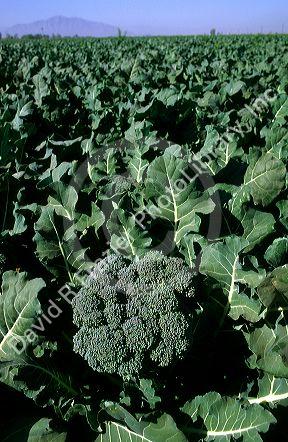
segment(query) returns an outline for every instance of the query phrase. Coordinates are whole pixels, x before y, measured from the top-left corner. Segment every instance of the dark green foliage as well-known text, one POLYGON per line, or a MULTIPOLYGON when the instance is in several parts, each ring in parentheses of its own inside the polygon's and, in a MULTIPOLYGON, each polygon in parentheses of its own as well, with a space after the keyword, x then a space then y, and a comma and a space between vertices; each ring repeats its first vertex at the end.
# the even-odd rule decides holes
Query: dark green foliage
POLYGON ((5 407, 5 429, 1 441, 60 440, 152 442, 173 441, 285 441, 288 398, 288 343, 287 322, 288 300, 288 204, 287 200, 288 126, 288 37, 281 35, 128 38, 105 39, 17 38, 0 40, 0 367, 0 387, 5 405, 10 395, 6 389, 17 391, 17 406, 5 407), (95 278, 81 288, 92 267, 95 278), (71 308, 70 300, 80 290, 71 308), (30 398, 30 402, 20 402, 20 397, 30 398))

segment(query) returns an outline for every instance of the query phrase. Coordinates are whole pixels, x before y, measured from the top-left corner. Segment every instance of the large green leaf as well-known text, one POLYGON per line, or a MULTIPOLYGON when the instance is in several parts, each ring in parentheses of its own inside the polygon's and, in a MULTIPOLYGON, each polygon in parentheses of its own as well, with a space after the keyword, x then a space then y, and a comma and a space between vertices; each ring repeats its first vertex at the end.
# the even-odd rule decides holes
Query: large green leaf
POLYGON ((222 442, 241 439, 244 442, 259 442, 263 440, 258 433, 265 433, 268 431, 270 424, 277 422, 272 414, 259 405, 251 405, 241 402, 241 400, 230 397, 221 397, 220 393, 211 392, 203 396, 198 396, 192 401, 185 404, 182 410, 194 423, 199 418, 203 420, 203 426, 199 430, 191 428, 187 425, 187 431, 198 433, 201 440, 222 442))
POLYGON ((277 267, 283 265, 287 261, 288 249, 288 237, 283 237, 285 238, 279 238, 275 239, 271 245, 268 248, 265 253, 264 257, 269 264, 275 267, 277 267))
POLYGON ((42 105, 43 99, 49 95, 50 93, 49 86, 45 80, 45 79, 41 70, 38 74, 33 77, 33 82, 35 87, 34 92, 34 96, 36 105, 39 107, 43 106, 42 105))
POLYGON ((244 215, 241 222, 244 229, 243 237, 249 241, 249 245, 245 249, 246 252, 251 251, 254 247, 256 245, 262 242, 263 239, 274 231, 275 220, 272 214, 258 211, 253 209, 249 209, 244 215))
POLYGON ((226 91, 229 96, 232 96, 238 93, 244 86, 245 88, 245 84, 243 81, 237 80, 232 80, 224 87, 225 93, 226 91))
POLYGON ((258 287, 257 291, 262 303, 267 307, 270 307, 275 301, 279 306, 286 307, 288 299, 288 265, 276 268, 264 279, 258 287))
POLYGON ((27 442, 65 442, 67 437, 67 433, 63 432, 60 433, 52 429, 50 425, 51 419, 45 418, 43 418, 34 424, 29 433, 28 439, 27 442))
POLYGON ((278 100, 276 101, 275 106, 277 110, 273 119, 273 125, 276 126, 280 125, 280 126, 284 125, 286 121, 285 118, 287 118, 288 114, 288 100, 287 95, 282 95, 284 96, 280 96, 278 100))
POLYGON ((49 266, 49 270, 57 276, 66 271, 71 282, 73 282, 73 274, 75 269, 79 270, 85 267, 90 267, 91 264, 85 255, 87 249, 80 247, 75 232, 76 225, 72 225, 65 230, 63 222, 63 218, 56 215, 54 208, 49 205, 41 208, 42 210, 40 216, 34 226, 35 232, 33 239, 36 244, 36 254, 40 261, 49 266))
POLYGON ((125 426, 116 422, 108 422, 106 425, 106 430, 105 434, 99 436, 96 440, 98 442, 138 442, 187 442, 187 440, 183 433, 178 429, 174 421, 170 415, 164 414, 157 421, 157 423, 150 423, 150 424, 143 422, 141 426, 144 427, 139 433, 137 433, 129 429, 125 426))
POLYGON ((105 216, 95 203, 92 202, 91 207, 91 216, 89 216, 85 214, 81 214, 75 226, 77 230, 78 231, 82 232, 82 236, 86 233, 87 229, 91 227, 94 229, 95 233, 97 233, 98 229, 104 224, 105 220, 105 216))
POLYGON ((30 343, 27 339, 27 334, 36 320, 37 315, 41 314, 41 307, 38 299, 38 295, 42 288, 45 287, 45 282, 39 278, 28 281, 26 273, 20 273, 9 271, 3 274, 2 291, 0 299, 0 329, 1 333, 0 352, 0 361, 5 361, 24 360, 26 347, 30 343))
POLYGON ((277 127, 277 128, 265 131, 266 144, 266 148, 268 153, 272 153, 275 157, 276 158, 281 159, 287 157, 288 139, 288 135, 287 131, 284 127, 282 128, 277 127))
POLYGON ((239 292, 239 283, 243 284, 253 289, 258 286, 263 278, 261 274, 251 270, 247 271, 242 269, 240 258, 240 254, 248 245, 248 241, 242 238, 232 236, 226 239, 224 243, 216 243, 204 247, 200 267, 200 272, 211 277, 219 282, 227 299, 227 304, 226 309, 233 319, 237 319, 241 316, 250 321, 255 322, 259 320, 259 315, 261 306, 258 300, 239 292))
POLYGON ((113 210, 110 218, 107 223, 107 227, 111 236, 110 245, 113 250, 117 253, 120 253, 130 257, 143 255, 150 245, 152 240, 147 235, 147 233, 142 230, 136 222, 135 216, 126 213, 123 209, 118 208, 113 210))
POLYGON ((24 104, 22 103, 18 103, 18 107, 17 112, 12 122, 12 126, 14 130, 19 131, 23 125, 23 119, 33 113, 32 101, 31 101, 24 104))
POLYGON ((244 183, 235 192, 235 189, 232 190, 232 197, 230 205, 231 211, 236 217, 241 219, 243 216, 243 204, 249 201, 251 195, 255 204, 265 206, 269 205, 279 194, 285 185, 286 172, 286 168, 284 164, 281 160, 277 159, 270 153, 265 153, 258 159, 252 160, 247 169, 244 178, 244 183))
POLYGON ((254 404, 267 404, 271 407, 275 407, 279 404, 287 406, 288 404, 288 379, 282 378, 278 378, 272 375, 266 374, 258 381, 259 392, 257 396, 248 398, 249 403, 254 404))
POLYGON ((133 151, 133 155, 132 157, 129 161, 128 167, 130 172, 132 176, 135 180, 138 183, 142 182, 143 176, 143 175, 149 164, 147 160, 143 159, 142 154, 143 156, 143 153, 139 147, 136 147, 133 151))
POLYGON ((62 255, 64 256, 63 244, 64 240, 63 235, 63 225, 61 231, 59 226, 56 222, 54 211, 54 207, 48 206, 42 207, 40 216, 35 224, 34 228, 36 233, 33 239, 36 243, 36 248, 37 254, 41 260, 46 261, 62 255))
POLYGON ((166 153, 152 162, 148 169, 146 183, 146 196, 151 202, 149 209, 149 213, 153 213, 157 217, 166 219, 172 223, 174 232, 174 240, 177 245, 186 234, 199 231, 201 220, 197 213, 210 214, 216 206, 206 193, 202 195, 195 191, 194 183, 187 173, 187 163, 183 160, 172 155, 166 153))
POLYGON ((65 186, 62 182, 53 183, 53 187, 57 194, 56 198, 51 196, 48 199, 48 206, 52 207, 55 211, 57 215, 61 216, 68 219, 68 220, 73 221, 75 217, 75 207, 78 199, 78 195, 74 187, 70 186, 65 186))
POLYGON ((152 409, 154 409, 156 404, 159 402, 161 402, 161 398, 155 394, 155 388, 153 387, 153 383, 151 379, 140 379, 139 382, 140 383, 139 387, 143 394, 146 401, 148 402, 152 409))
POLYGON ((184 256, 186 264, 191 268, 193 269, 195 266, 196 254, 195 249, 195 245, 197 242, 202 249, 205 246, 207 246, 208 240, 204 237, 198 234, 189 234, 182 238, 180 245, 180 253, 184 256))
POLYGON ((252 368, 257 368, 264 371, 266 373, 278 377, 288 378, 287 352, 288 348, 288 333, 287 326, 279 324, 274 328, 270 328, 266 325, 256 330, 249 334, 244 332, 250 351, 254 354, 249 359, 249 366, 252 368))
POLYGON ((250 191, 255 204, 261 204, 266 206, 272 202, 280 193, 285 183, 286 168, 282 161, 276 159, 268 153, 266 153, 260 157, 258 161, 253 165, 249 166, 244 177, 244 184, 250 191))
POLYGON ((98 150, 93 157, 89 158, 87 167, 87 171, 90 178, 93 183, 97 183, 102 177, 107 176, 111 176, 115 174, 117 170, 117 150, 114 148, 110 148, 102 149, 104 148, 98 150))

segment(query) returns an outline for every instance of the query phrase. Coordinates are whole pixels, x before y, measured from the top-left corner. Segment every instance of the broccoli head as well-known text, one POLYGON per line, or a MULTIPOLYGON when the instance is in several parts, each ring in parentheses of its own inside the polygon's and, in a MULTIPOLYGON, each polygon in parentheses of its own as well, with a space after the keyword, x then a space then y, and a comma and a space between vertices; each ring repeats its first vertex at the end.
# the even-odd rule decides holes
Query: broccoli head
POLYGON ((73 300, 73 310, 74 322, 79 329, 74 338, 74 351, 82 356, 93 369, 101 373, 117 374, 125 378, 134 377, 155 369, 169 366, 185 356, 191 344, 193 315, 192 298, 194 294, 193 281, 193 275, 182 259, 165 257, 161 252, 150 251, 142 258, 136 260, 131 263, 121 256, 112 255, 107 257, 96 265, 88 279, 87 283, 73 300))

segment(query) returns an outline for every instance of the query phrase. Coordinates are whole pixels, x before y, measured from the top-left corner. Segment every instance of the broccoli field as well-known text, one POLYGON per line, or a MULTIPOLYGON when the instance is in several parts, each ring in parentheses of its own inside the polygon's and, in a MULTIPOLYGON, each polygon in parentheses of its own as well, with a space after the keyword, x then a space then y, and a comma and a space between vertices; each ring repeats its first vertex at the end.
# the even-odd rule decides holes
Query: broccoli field
POLYGON ((288 372, 288 203, 287 199, 288 127, 288 35, 269 35, 86 39, 76 38, 0 39, 0 285, 0 388, 2 404, 0 439, 4 442, 69 441, 106 442, 266 441, 287 440, 288 372))

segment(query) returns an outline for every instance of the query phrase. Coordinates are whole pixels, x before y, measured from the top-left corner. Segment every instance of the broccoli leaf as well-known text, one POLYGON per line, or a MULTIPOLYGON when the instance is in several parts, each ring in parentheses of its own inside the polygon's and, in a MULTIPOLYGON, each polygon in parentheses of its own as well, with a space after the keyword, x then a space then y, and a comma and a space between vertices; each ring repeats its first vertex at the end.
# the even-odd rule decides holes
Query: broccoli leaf
POLYGON ((147 424, 143 421, 140 426, 144 427, 142 431, 138 433, 130 430, 126 427, 116 422, 108 422, 106 425, 106 433, 97 437, 96 442, 106 442, 117 441, 121 442, 125 440, 133 442, 163 442, 164 440, 168 442, 187 442, 187 440, 183 433, 178 429, 174 421, 170 415, 164 413, 157 421, 157 423, 153 423, 147 424))
POLYGON ((254 404, 266 404, 273 408, 277 406, 278 404, 286 406, 288 405, 288 379, 283 378, 279 378, 269 374, 264 374, 264 376, 258 380, 258 386, 259 389, 257 397, 249 397, 248 399, 249 403, 254 404))
POLYGON ((67 437, 67 433, 63 432, 60 433, 52 429, 51 429, 50 425, 51 419, 45 418, 43 418, 34 424, 29 433, 27 442, 65 442, 67 437))
POLYGON ((166 219, 172 223, 174 231, 174 240, 176 244, 179 244, 182 238, 187 234, 191 232, 198 232, 201 222, 201 218, 196 214, 210 214, 213 210, 215 205, 211 199, 205 193, 201 195, 195 191, 195 186, 193 181, 187 174, 187 163, 183 160, 172 155, 165 153, 160 157, 155 159, 150 165, 148 169, 146 181, 146 197, 151 201, 149 211, 158 217, 166 219))
POLYGON ((199 417, 203 420, 203 427, 197 430, 187 426, 186 432, 197 433, 206 441, 228 441, 240 439, 244 442, 257 441, 263 441, 258 433, 266 433, 271 425, 277 421, 272 414, 259 405, 252 405, 246 404, 237 399, 230 397, 221 397, 220 393, 211 392, 203 396, 198 396, 192 401, 185 404, 182 410, 195 423, 199 417))
POLYGON ((233 319, 238 319, 240 315, 250 321, 257 322, 261 308, 259 301, 239 292, 239 283, 244 284, 251 288, 256 288, 260 283, 263 278, 262 274, 249 270, 250 271, 243 270, 240 261, 240 254, 247 246, 249 242, 245 239, 231 236, 225 240, 225 243, 216 243, 204 247, 200 267, 200 272, 211 277, 219 282, 222 288, 227 300, 226 310, 233 319))
POLYGON ((1 332, 0 353, 0 358, 1 362, 21 361, 26 359, 26 347, 29 342, 27 339, 27 333, 35 321, 35 318, 41 313, 41 307, 38 298, 38 294, 45 286, 45 282, 39 278, 29 281, 26 273, 20 273, 10 271, 3 273, 2 292, 0 299, 0 328, 1 332))

